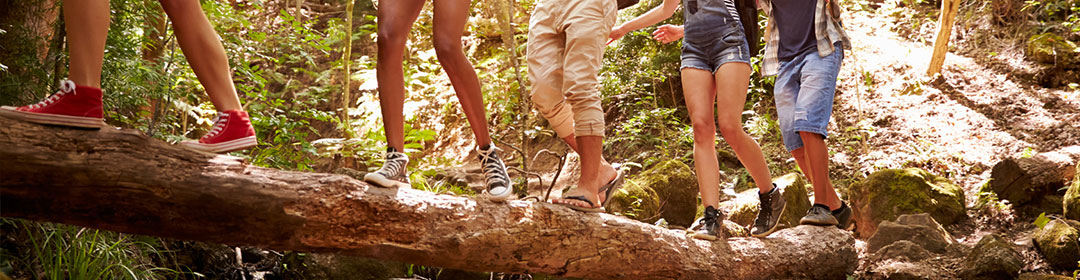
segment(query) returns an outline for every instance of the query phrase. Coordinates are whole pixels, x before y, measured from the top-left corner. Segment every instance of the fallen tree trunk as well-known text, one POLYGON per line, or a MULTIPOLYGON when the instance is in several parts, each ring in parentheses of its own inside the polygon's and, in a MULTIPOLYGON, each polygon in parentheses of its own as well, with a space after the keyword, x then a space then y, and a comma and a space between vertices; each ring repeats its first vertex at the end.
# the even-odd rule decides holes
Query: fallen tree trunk
POLYGON ((1060 190, 1074 177, 1076 163, 1080 160, 1080 146, 1070 146, 1054 151, 1037 154, 1029 157, 1013 158, 1007 158, 995 164, 991 172, 990 188, 1001 198, 1018 205, 1026 204, 1031 201, 1040 199, 1044 195, 1057 195, 1064 194, 1064 190, 1060 190))
POLYGON ((284 171, 251 166, 234 157, 211 155, 180 148, 126 129, 80 130, 27 124, 0 117, 0 203, 2 216, 70 224, 129 233, 284 250, 339 253, 474 271, 529 272, 599 279, 679 278, 693 279, 841 278, 855 270, 856 256, 852 234, 834 228, 804 226, 779 231, 768 238, 733 238, 716 243, 688 238, 683 231, 670 230, 607 214, 584 214, 553 204, 519 201, 500 204, 464 197, 434 194, 417 190, 376 188, 344 175, 284 171))

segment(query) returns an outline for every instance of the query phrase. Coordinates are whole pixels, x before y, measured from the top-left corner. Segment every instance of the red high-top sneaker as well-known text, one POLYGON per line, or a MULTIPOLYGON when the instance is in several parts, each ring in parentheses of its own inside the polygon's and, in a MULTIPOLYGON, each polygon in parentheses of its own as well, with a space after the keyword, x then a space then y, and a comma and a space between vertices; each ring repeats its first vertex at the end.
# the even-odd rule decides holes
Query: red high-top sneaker
POLYGON ((214 120, 214 124, 211 130, 198 141, 190 140, 181 142, 182 145, 196 150, 215 153, 222 153, 246 149, 256 146, 257 142, 254 130, 250 122, 249 116, 245 111, 239 110, 233 110, 218 113, 214 120))
POLYGON ((0 107, 0 116, 36 123, 88 128, 100 128, 106 126, 103 116, 102 93, 101 89, 83 86, 78 86, 70 80, 63 80, 59 91, 36 104, 19 107, 4 106, 0 107))

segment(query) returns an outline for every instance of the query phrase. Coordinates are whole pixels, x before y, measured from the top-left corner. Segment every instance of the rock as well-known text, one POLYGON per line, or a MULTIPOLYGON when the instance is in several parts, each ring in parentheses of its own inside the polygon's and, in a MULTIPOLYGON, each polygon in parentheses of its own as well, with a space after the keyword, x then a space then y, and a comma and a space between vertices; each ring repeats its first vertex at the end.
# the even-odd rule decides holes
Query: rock
MULTIPOLYGON (((780 227, 783 228, 793 227, 799 225, 799 221, 811 206, 807 190, 807 185, 800 175, 796 173, 791 173, 775 179, 774 182, 782 193, 787 202, 787 206, 780 220, 780 227)), ((757 194, 757 188, 753 188, 739 193, 735 199, 729 200, 721 203, 720 208, 727 212, 730 220, 745 227, 750 227, 757 215, 759 202, 759 198, 757 194)))
POLYGON ((352 256, 332 254, 302 254, 288 253, 285 258, 284 263, 289 265, 287 278, 304 279, 385 279, 407 276, 406 264, 400 262, 386 261, 352 256))
POLYGON ((622 188, 613 195, 609 208, 614 213, 624 215, 646 223, 652 223, 661 218, 665 219, 669 224, 688 228, 694 220, 697 207, 699 205, 697 179, 692 169, 684 163, 678 160, 670 160, 656 164, 651 168, 632 178, 627 179, 622 188))
POLYGON ((1066 276, 1057 275, 1042 273, 1024 273, 1019 275, 1017 279, 1022 280, 1075 280, 1075 278, 1066 276))
POLYGON ((1080 160, 1080 146, 1071 146, 1050 152, 1040 153, 1030 157, 1014 158, 1008 158, 994 165, 991 174, 990 186, 1000 199, 1008 200, 1015 205, 1025 205, 1046 195, 1062 195, 1057 191, 1076 175, 1076 162, 1080 160))
POLYGON ((894 280, 923 279, 940 279, 949 278, 944 276, 946 272, 939 268, 923 262, 886 261, 875 265, 869 270, 871 275, 870 279, 890 279, 894 280))
POLYGON ((907 240, 900 240, 879 249, 874 255, 880 260, 913 261, 920 261, 930 257, 931 253, 918 244, 907 240))
POLYGON ((1036 230, 1033 236, 1036 248, 1045 257, 1047 261, 1053 268, 1063 270, 1070 270, 1077 269, 1077 264, 1080 259, 1080 234, 1075 226, 1063 220, 1058 219, 1054 219, 1041 228, 1036 230))
POLYGON ((1078 164, 1076 168, 1076 174, 1071 185, 1064 196, 1063 201, 1063 212, 1066 219, 1076 220, 1080 220, 1080 164, 1078 164))
POLYGON ((860 182, 851 185, 848 194, 848 199, 853 211, 853 220, 858 224, 857 235, 864 237, 874 235, 878 224, 884 221, 892 221, 905 214, 928 213, 938 222, 947 225, 955 223, 965 217, 963 189, 946 179, 916 168, 889 169, 876 172, 860 182))
POLYGON ((994 234, 990 234, 983 237, 975 246, 965 259, 960 274, 961 278, 966 279, 1012 279, 1016 278, 1023 267, 1023 263, 1020 255, 1011 245, 1000 237, 994 234))
POLYGON ((1051 33, 1043 33, 1032 36, 1028 41, 1026 51, 1029 57, 1038 62, 1050 64, 1066 64, 1073 63, 1080 54, 1077 50, 1077 44, 1067 40, 1059 35, 1051 33))
POLYGON ((915 215, 903 215, 895 222, 887 221, 881 222, 876 233, 867 240, 867 248, 869 252, 876 252, 880 249, 901 240, 906 240, 914 243, 931 252, 938 253, 945 253, 948 246, 956 243, 949 233, 928 214, 924 213, 915 215))

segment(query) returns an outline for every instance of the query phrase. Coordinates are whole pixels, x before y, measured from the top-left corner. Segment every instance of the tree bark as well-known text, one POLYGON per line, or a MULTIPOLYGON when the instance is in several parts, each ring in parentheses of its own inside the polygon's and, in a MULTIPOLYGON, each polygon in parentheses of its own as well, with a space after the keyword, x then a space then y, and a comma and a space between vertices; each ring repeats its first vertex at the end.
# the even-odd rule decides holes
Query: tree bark
POLYGON ((766 238, 730 238, 724 241, 710 242, 689 238, 684 231, 670 230, 607 214, 583 214, 558 205, 518 200, 500 203, 409 189, 379 189, 344 175, 295 172, 246 165, 241 158, 200 153, 156 140, 129 129, 80 130, 29 124, 0 117, 0 200, 2 216, 70 224, 136 234, 286 250, 332 252, 434 266, 477 271, 530 272, 597 279, 703 279, 842 278, 853 271, 857 262, 852 234, 832 227, 803 226, 779 231, 766 238))
POLYGON ((991 172, 990 188, 997 194, 999 198, 1008 200, 1014 204, 1021 205, 1040 198, 1044 195, 1065 193, 1062 189, 1073 177, 1076 171, 1075 167, 1080 158, 1080 146, 1070 146, 1055 151, 1036 154, 1030 157, 1012 158, 1007 158, 995 164, 991 172))

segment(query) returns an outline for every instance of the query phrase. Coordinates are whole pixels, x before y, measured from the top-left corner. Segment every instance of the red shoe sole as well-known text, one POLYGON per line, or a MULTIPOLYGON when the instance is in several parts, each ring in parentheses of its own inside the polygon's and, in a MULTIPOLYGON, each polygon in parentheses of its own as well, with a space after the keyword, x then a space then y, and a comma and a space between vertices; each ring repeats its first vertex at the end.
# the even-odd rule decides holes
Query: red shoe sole
POLYGON ((34 123, 85 128, 99 128, 106 127, 104 120, 100 118, 86 117, 71 116, 55 114, 38 113, 19 111, 15 110, 15 107, 3 106, 0 109, 0 116, 4 116, 10 118, 34 123))

